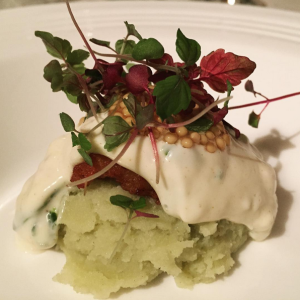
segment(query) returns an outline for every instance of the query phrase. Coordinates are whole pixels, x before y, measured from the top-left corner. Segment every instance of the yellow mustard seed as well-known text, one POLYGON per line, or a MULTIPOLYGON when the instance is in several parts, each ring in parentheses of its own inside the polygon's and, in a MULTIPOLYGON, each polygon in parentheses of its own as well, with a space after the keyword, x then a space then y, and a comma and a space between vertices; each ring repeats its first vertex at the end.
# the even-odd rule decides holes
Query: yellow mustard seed
POLYGON ((230 144, 230 136, 227 134, 225 134, 222 136, 227 146, 231 145, 230 144))
POLYGON ((213 126, 210 128, 211 129, 209 130, 213 132, 215 136, 219 136, 221 134, 221 130, 217 127, 215 126, 213 126))
POLYGON ((210 153, 214 153, 217 149, 215 145, 211 142, 208 142, 206 146, 206 150, 210 153))
POLYGON ((217 137, 216 140, 217 147, 222 151, 226 148, 226 143, 222 137, 217 137))
POLYGON ((178 136, 174 133, 167 133, 164 137, 164 141, 168 143, 169 144, 175 144, 177 142, 178 138, 178 136))
POLYGON ((214 133, 211 131, 207 131, 205 134, 208 139, 213 140, 215 137, 214 133))
POLYGON ((154 127, 152 131, 153 131, 154 138, 157 139, 159 138, 161 134, 160 131, 155 128, 154 127))
POLYGON ((122 110, 123 115, 126 117, 132 116, 131 115, 128 110, 129 109, 125 108, 122 110))
POLYGON ((186 129, 183 125, 182 127, 177 127, 176 130, 177 135, 180 137, 186 136, 188 133, 187 127, 186 129))
POLYGON ((181 145, 185 148, 191 148, 193 146, 193 142, 191 138, 187 137, 185 137, 181 139, 181 145))
POLYGON ((201 138, 200 143, 200 144, 205 145, 208 143, 208 139, 205 134, 200 134, 200 140, 201 138))
POLYGON ((201 140, 201 138, 200 134, 196 132, 192 132, 190 135, 190 136, 194 143, 199 144, 201 140))
POLYGON ((119 116, 123 118, 123 115, 121 113, 117 112, 116 113, 115 111, 114 116, 119 116))
POLYGON ((134 119, 132 117, 128 117, 124 120, 130 125, 132 125, 132 123, 135 124, 134 119))
POLYGON ((126 107, 123 101, 121 103, 120 101, 120 106, 121 108, 125 108, 126 107))

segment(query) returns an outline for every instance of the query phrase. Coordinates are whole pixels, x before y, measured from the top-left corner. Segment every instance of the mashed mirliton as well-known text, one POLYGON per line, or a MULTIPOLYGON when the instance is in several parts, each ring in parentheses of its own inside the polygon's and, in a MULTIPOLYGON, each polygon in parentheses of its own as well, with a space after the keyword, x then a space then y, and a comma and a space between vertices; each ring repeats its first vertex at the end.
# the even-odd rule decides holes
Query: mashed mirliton
POLYGON ((122 288, 134 288, 146 284, 163 272, 173 276, 178 286, 184 288, 192 288, 194 284, 202 282, 207 283, 214 281, 218 275, 226 274, 234 264, 231 254, 237 251, 245 242, 248 236, 248 230, 244 225, 234 224, 225 220, 214 222, 189 225, 165 213, 160 205, 156 205, 152 199, 148 199, 146 208, 140 210, 160 216, 157 218, 149 218, 141 217, 133 219, 125 236, 111 262, 110 257, 124 229, 127 219, 125 210, 110 203, 110 197, 119 194, 138 199, 138 197, 130 194, 112 182, 102 181, 96 181, 88 187, 86 195, 80 189, 66 200, 64 211, 60 222, 61 226, 58 244, 66 256, 67 261, 61 273, 55 276, 54 280, 66 284, 70 284, 76 292, 92 294, 96 298, 103 299, 122 288))

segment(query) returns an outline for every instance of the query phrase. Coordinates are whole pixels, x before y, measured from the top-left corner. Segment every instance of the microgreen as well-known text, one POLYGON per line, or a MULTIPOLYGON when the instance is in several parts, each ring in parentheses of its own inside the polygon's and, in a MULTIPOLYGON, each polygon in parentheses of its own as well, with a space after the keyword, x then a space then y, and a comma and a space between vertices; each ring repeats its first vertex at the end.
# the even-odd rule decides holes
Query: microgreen
POLYGON ((177 32, 176 46, 176 50, 180 58, 185 62, 186 66, 190 66, 196 63, 200 57, 201 53, 201 48, 199 44, 199 43, 192 39, 188 39, 182 32, 179 28, 177 32))
POLYGON ((40 31, 35 31, 35 36, 41 38, 45 46, 48 53, 54 57, 59 58, 64 60, 68 58, 66 57, 71 53, 72 47, 69 41, 62 39, 58 37, 54 37, 51 33, 40 31))
POLYGON ((193 122, 188 125, 185 126, 188 130, 196 132, 205 132, 210 129, 210 128, 213 124, 213 121, 205 117, 202 117, 193 122))
POLYGON ((136 37, 140 40, 142 40, 142 37, 136 29, 135 26, 136 25, 130 24, 126 21, 124 22, 127 29, 128 34, 126 35, 130 36, 131 35, 136 37))
POLYGON ((153 92, 153 95, 156 96, 156 107, 157 113, 162 120, 164 120, 173 114, 178 114, 182 110, 187 109, 188 106, 191 100, 191 93, 190 88, 186 81, 182 77, 178 75, 173 75, 157 83, 153 92))
POLYGON ((106 47, 110 47, 110 42, 108 41, 100 40, 93 38, 89 40, 91 41, 91 42, 97 45, 103 46, 106 47))
POLYGON ((68 114, 64 113, 60 113, 60 117, 61 123, 63 127, 66 132, 71 132, 75 130, 75 124, 73 120, 68 114))
POLYGON ((124 237, 129 227, 129 222, 138 217, 155 218, 159 218, 159 216, 139 211, 139 209, 142 209, 146 207, 146 200, 144 197, 140 197, 139 199, 134 201, 134 200, 126 196, 122 195, 116 195, 110 197, 110 201, 112 205, 118 206, 126 210, 128 210, 127 218, 127 222, 120 238, 110 257, 110 261, 112 260, 124 237), (135 217, 132 217, 133 213, 135 213, 135 217))
POLYGON ((105 149, 110 152, 111 151, 128 140, 130 134, 131 126, 127 124, 125 120, 118 116, 111 116, 106 118, 103 122, 104 125, 103 129, 103 133, 105 136, 106 143, 104 146, 105 149))
MULTIPOLYGON (((185 126, 189 131, 204 132, 222 120, 226 128, 233 129, 237 138, 240 134, 238 130, 224 120, 229 110, 262 104, 266 104, 259 114, 252 112, 249 117, 249 124, 254 127, 258 126, 262 113, 270 103, 276 101, 299 95, 300 92, 270 99, 255 91, 251 81, 247 81, 245 88, 256 96, 263 96, 265 100, 237 106, 228 107, 228 102, 234 87, 238 85, 254 71, 256 64, 248 58, 220 49, 213 51, 204 57, 197 63, 201 55, 201 48, 199 43, 186 37, 180 29, 177 29, 176 50, 182 62, 174 62, 173 57, 164 51, 162 44, 154 38, 143 38, 133 25, 125 21, 127 32, 125 38, 118 39, 114 49, 110 46, 110 42, 93 38, 89 41, 97 45, 105 47, 112 51, 112 54, 95 52, 90 46, 75 19, 68 0, 66 0, 67 7, 72 20, 88 51, 82 50, 73 50, 70 42, 43 31, 36 31, 35 35, 42 39, 48 53, 57 59, 52 60, 44 67, 44 77, 50 84, 53 92, 63 91, 71 102, 79 105, 80 109, 86 113, 86 118, 93 115, 98 122, 90 132, 94 131, 103 124, 102 133, 105 137, 106 143, 104 147, 107 151, 112 151, 125 142, 124 146, 111 163, 100 171, 85 179, 74 182, 69 186, 81 184, 94 179, 103 174, 118 162, 130 146, 141 130, 147 129, 152 146, 156 168, 156 180, 158 184, 159 168, 159 158, 158 151, 152 128, 157 127, 163 127, 169 129, 185 126), (122 117, 110 115, 100 123, 96 111, 101 113, 121 99, 126 93, 128 97, 123 102, 134 120, 130 125, 122 117), (221 93, 227 92, 227 97, 216 101, 211 94, 203 87, 206 82, 212 90, 221 93), (94 64, 87 69, 83 62, 90 56, 94 59, 94 64), (108 62, 96 56, 114 58, 115 62, 108 62), (176 123, 178 113, 182 121, 176 123), (225 101, 223 108, 217 106, 225 101), (162 119, 157 122, 156 114, 162 119), (128 37, 138 38, 137 42, 128 37), (198 112, 193 110, 196 103, 198 112)), ((64 130, 71 133, 72 145, 78 147, 78 151, 87 163, 92 164, 92 160, 88 154, 92 147, 87 134, 81 133, 75 129, 75 124, 71 117, 63 112, 60 116, 64 130)))
POLYGON ((164 49, 160 42, 153 38, 148 38, 150 39, 143 39, 138 42, 135 46, 132 52, 132 57, 137 60, 141 60, 145 59, 149 60, 150 59, 158 59, 162 57, 164 53, 164 49))

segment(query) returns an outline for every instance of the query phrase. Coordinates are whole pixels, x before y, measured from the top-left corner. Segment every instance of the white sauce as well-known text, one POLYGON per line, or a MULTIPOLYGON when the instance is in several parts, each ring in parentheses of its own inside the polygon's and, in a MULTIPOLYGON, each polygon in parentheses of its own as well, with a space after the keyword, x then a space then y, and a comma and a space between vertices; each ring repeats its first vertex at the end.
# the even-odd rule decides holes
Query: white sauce
MULTIPOLYGON (((236 223, 244 224, 249 228, 251 237, 259 241, 265 239, 270 233, 277 213, 276 182, 275 173, 271 166, 263 161, 260 153, 247 142, 237 141, 231 137, 231 145, 222 152, 218 150, 212 154, 207 152, 203 146, 195 146, 189 149, 184 148, 180 145, 170 145, 162 141, 157 142, 160 159, 160 184, 155 184, 155 164, 150 139, 138 136, 118 163, 122 166, 131 170, 145 178, 155 190, 166 213, 191 224, 226 219, 236 223)), ((49 225, 47 218, 47 211, 56 208, 60 217, 63 207, 63 198, 68 196, 68 190, 66 186, 69 182, 74 166, 82 161, 76 148, 72 148, 71 135, 68 134, 54 141, 49 148, 45 159, 40 165, 35 175, 28 180, 17 200, 17 208, 14 223, 15 230, 25 239, 37 247, 46 249, 55 245, 57 237, 57 225, 49 225), (51 201, 45 206, 44 202, 52 197, 51 201)), ((100 128, 88 136, 93 145, 91 153, 100 153, 112 159, 116 157, 122 146, 108 153, 104 148, 105 140, 100 128)), ((80 131, 87 132, 97 124, 94 118, 90 118, 80 127, 80 131)))

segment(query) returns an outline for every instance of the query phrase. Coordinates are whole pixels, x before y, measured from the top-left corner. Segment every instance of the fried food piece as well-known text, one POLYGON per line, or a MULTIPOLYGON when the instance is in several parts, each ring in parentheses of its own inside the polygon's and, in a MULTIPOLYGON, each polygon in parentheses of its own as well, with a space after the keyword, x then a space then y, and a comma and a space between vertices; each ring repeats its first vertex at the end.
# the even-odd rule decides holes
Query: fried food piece
MULTIPOLYGON (((156 193, 152 187, 144 178, 133 172, 117 164, 114 166, 101 176, 99 177, 100 179, 109 178, 113 179, 119 183, 122 188, 132 194, 140 196, 148 196, 159 201, 156 193)), ((85 162, 79 164, 74 167, 73 172, 71 179, 71 182, 73 182, 90 176, 101 170, 109 164, 112 160, 104 155, 96 154, 89 154, 93 162, 93 166, 89 165, 85 162)), ((84 188, 84 184, 80 184, 82 185, 78 185, 79 188, 84 188)))

